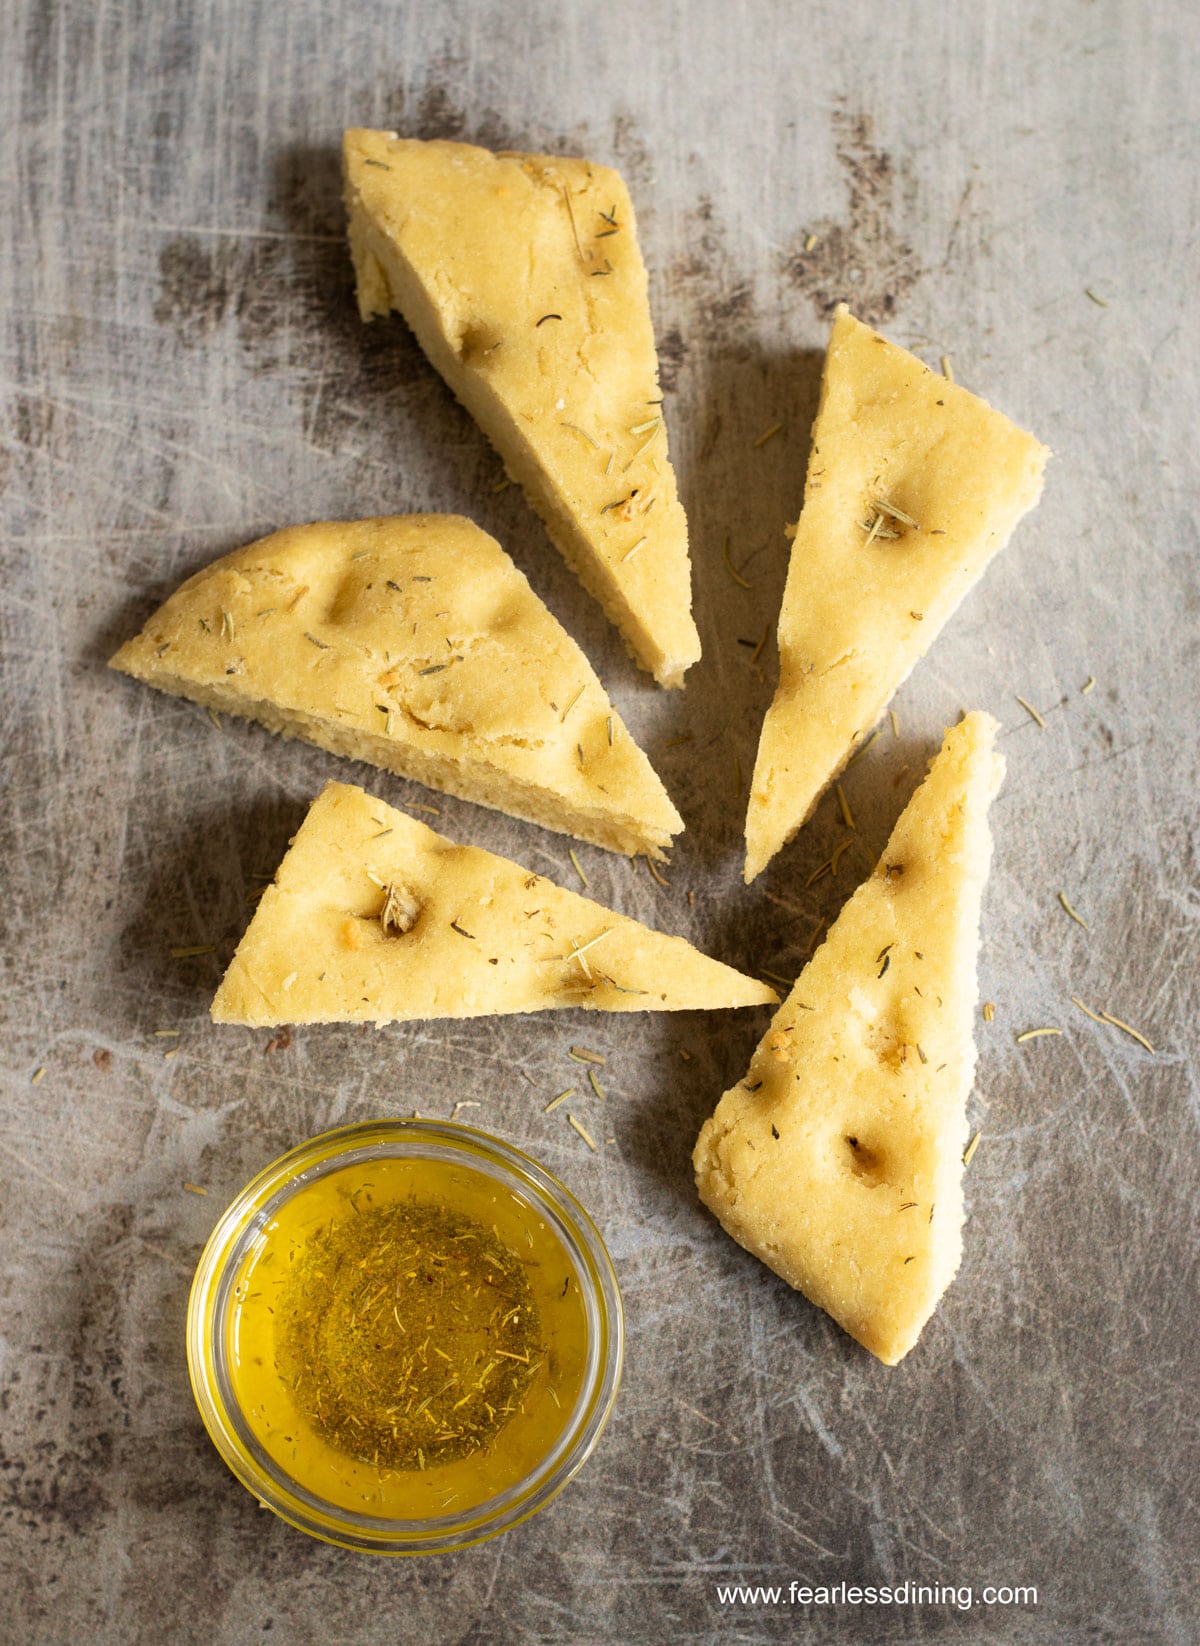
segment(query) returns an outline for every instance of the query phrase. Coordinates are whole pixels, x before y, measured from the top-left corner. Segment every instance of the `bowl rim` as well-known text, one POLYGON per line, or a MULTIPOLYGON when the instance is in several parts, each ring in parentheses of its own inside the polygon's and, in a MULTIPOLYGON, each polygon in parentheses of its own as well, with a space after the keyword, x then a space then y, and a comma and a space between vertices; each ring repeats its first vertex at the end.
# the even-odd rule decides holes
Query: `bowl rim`
POLYGON ((595 1449, 616 1400, 623 1365, 625 1316, 615 1270, 601 1234, 583 1205, 557 1177, 524 1150, 477 1127, 435 1119, 382 1118, 329 1129, 286 1151, 259 1171, 224 1210, 205 1244, 189 1292, 186 1333, 188 1369, 193 1395, 206 1431, 230 1471, 264 1506, 301 1531, 341 1547, 386 1554, 444 1553, 481 1542, 532 1516, 559 1494, 595 1449), (360 1514, 315 1495, 267 1454, 240 1412, 229 1374, 226 1329, 236 1276, 253 1240, 279 1208, 312 1183, 361 1159, 424 1158, 457 1161, 501 1182, 549 1223, 576 1273, 587 1324, 587 1354, 582 1386, 568 1419, 545 1456, 520 1480, 457 1514, 406 1520, 360 1514))

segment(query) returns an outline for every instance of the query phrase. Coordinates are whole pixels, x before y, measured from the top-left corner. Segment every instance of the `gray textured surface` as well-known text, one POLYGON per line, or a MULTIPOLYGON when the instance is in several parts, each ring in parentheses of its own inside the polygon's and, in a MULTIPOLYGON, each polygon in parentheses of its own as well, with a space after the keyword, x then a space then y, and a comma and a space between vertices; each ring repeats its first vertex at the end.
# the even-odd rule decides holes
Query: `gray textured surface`
MULTIPOLYGON (((1193 6, 1120 3, 575 4, 30 4, 6 0, 0 57, 3 409, 3 1093, 0 1117, 0 1637, 7 1641, 760 1640, 803 1629, 811 1640, 1187 1641, 1197 1616, 1196 1415, 1197 622, 1197 24, 1193 6), (967 704, 999 714, 1009 764, 986 914, 978 1121, 964 1268, 916 1352, 887 1372, 726 1239, 694 1201, 688 1159, 695 1131, 762 1031, 760 1015, 607 1020, 577 1015, 388 1031, 298 1031, 285 1048, 207 1023, 209 995, 248 915, 246 899, 327 775, 348 775, 393 801, 430 798, 399 782, 204 716, 105 673, 102 662, 182 576, 225 549, 294 519, 442 507, 471 513, 501 538, 593 660, 690 821, 666 889, 594 849, 580 851, 596 896, 744 963, 788 972, 881 844, 941 726, 967 704), (206 1441, 189 1398, 181 1332, 189 1276, 215 1215, 252 1172, 289 1144, 333 1123, 416 1109, 445 1116, 463 1098, 470 1117, 533 1150, 583 1198, 609 1238, 627 1299, 630 1339, 624 1391, 598 1455, 553 1509, 489 1547, 420 1565, 373 1562, 311 1542, 256 1509, 206 1441), (624 168, 638 205, 667 377, 673 447, 692 521, 704 660, 681 697, 637 678, 489 453, 396 321, 360 328, 342 238, 335 146, 344 123, 594 154, 624 168), (837 882, 804 883, 842 833, 832 803, 750 894, 739 888, 734 759, 748 772, 774 665, 750 668, 748 647, 777 609, 830 302, 840 296, 1042 435, 1058 452, 1045 501, 898 698, 901 739, 882 738, 846 782, 860 837, 837 882), (1036 1584, 1038 1609, 722 1610, 716 1582, 889 1581, 1036 1584), (544 1101, 576 1072, 564 1051, 580 1038, 608 1052, 606 1105, 584 1111, 605 1145, 594 1157, 544 1101), (1078 1013, 1072 993, 1141 1027, 1156 1055, 1078 1013), (719 557, 726 531, 753 587, 732 585, 719 557), (216 954, 172 963, 169 946, 196 942, 216 954), (1062 887, 1091 925, 1085 933, 1056 904, 1062 887), (1036 1023, 1063 1035, 1014 1045, 1036 1023), (1047 711, 1040 731, 1013 694, 1047 711)), ((452 801, 443 827, 573 883, 564 840, 452 801)))

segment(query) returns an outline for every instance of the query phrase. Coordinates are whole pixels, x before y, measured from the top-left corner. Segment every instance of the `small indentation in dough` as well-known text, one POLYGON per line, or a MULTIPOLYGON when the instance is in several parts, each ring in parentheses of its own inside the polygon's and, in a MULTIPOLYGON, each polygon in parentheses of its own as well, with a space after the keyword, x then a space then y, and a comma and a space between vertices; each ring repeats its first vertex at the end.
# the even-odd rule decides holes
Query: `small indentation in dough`
POLYGON ((418 899, 404 886, 391 882, 384 887, 384 902, 379 916, 381 928, 385 937, 400 937, 411 931, 420 917, 421 905, 418 899))
POLYGON ((470 322, 464 326, 457 343, 457 352, 462 363, 478 366, 483 365, 502 345, 503 340, 495 327, 482 322, 470 322))
POLYGON ((848 1168, 868 1187, 874 1187, 886 1181, 886 1158, 882 1150, 871 1146, 856 1134, 848 1134, 845 1138, 848 1168))

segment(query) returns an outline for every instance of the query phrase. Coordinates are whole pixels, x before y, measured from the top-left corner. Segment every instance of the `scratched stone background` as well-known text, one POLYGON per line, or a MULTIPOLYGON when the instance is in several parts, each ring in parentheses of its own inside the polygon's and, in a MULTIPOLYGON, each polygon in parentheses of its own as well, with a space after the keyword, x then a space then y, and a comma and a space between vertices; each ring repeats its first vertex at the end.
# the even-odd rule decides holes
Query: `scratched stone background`
MULTIPOLYGON (((692 0, 504 3, 4 0, 0 82, 0 260, 4 967, 0 1221, 0 1638, 7 1642, 759 1641, 1188 1642, 1197 1614, 1196 1044, 1200 829, 1197 777, 1198 20, 1185 3, 692 0), (688 819, 665 888, 597 849, 579 849, 594 896, 747 967, 795 973, 815 930, 867 871, 945 724, 970 705, 999 715, 1008 764, 985 914, 977 1126, 963 1269, 914 1354, 888 1371, 728 1240, 695 1201, 688 1158, 696 1130, 763 1032, 764 1014, 598 1019, 579 1014, 390 1029, 218 1030, 206 1008, 260 885, 324 779, 344 776, 399 804, 431 798, 414 786, 204 714, 105 672, 105 660, 185 574, 253 536, 295 520, 438 508, 469 513, 501 538, 597 667, 688 819), (310 1541, 255 1506, 206 1440, 188 1392, 182 1330, 190 1272, 224 1203, 270 1158, 321 1128, 383 1114, 450 1114, 455 1104, 560 1173, 606 1232, 624 1288, 630 1334, 623 1392, 598 1454, 550 1510, 487 1547, 417 1563, 375 1561, 310 1541), (343 239, 336 146, 347 123, 592 155, 623 168, 638 206, 681 486, 691 517, 703 658, 684 694, 660 694, 632 666, 399 320, 360 326, 343 239), (739 884, 740 797, 776 665, 752 652, 778 607, 831 304, 840 298, 1040 434, 1057 452, 1044 501, 899 695, 898 719, 845 780, 857 828, 837 878, 806 883, 845 833, 831 800, 752 892, 739 884), (778 1609, 720 1603, 716 1584, 904 1580, 1037 1585, 1037 1608, 778 1609), (566 1050, 580 1040, 605 1052, 604 1096, 579 1103, 596 1155, 544 1103, 579 1075, 566 1050), (1155 1052, 1080 1013, 1072 995, 1139 1028, 1155 1052), (723 569, 724 535, 747 588, 723 569)), ((573 884, 566 840, 451 800, 439 826, 573 884)))

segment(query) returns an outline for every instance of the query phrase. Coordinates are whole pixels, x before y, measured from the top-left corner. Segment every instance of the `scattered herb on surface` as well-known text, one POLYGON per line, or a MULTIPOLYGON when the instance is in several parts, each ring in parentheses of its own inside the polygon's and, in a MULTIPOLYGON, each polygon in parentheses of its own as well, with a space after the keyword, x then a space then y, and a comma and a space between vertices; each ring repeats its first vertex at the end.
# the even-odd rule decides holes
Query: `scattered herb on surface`
POLYGON ((1022 708, 1024 708, 1038 726, 1044 729, 1045 725, 1045 721, 1041 713, 1035 708, 1028 701, 1018 694, 1014 694, 1015 699, 1022 708))

